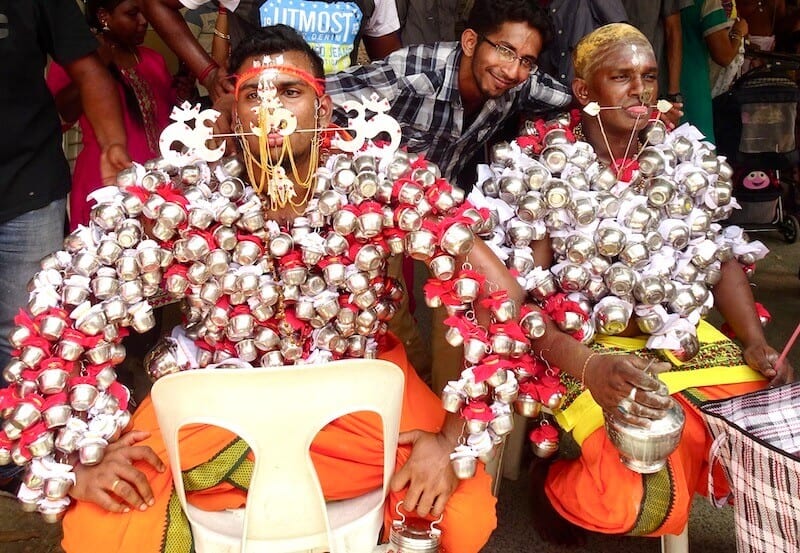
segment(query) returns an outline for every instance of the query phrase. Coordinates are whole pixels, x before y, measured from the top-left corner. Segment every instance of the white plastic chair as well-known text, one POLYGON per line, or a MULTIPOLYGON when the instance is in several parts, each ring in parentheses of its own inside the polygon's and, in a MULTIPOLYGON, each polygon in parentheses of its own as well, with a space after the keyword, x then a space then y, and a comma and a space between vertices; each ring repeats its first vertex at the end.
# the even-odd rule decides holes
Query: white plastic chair
POLYGON ((688 553, 689 548, 688 545, 688 522, 687 525, 679 535, 665 535, 661 537, 661 549, 662 553, 688 553))
POLYGON ((328 364, 261 368, 192 370, 163 377, 154 384, 151 394, 161 431, 165 441, 177 495, 189 520, 198 553, 216 552, 277 553, 313 552, 350 553, 373 552, 382 523, 389 482, 394 470, 404 383, 404 376, 400 368, 386 360, 339 360, 328 364), (193 423, 210 424, 229 429, 248 442, 256 457, 245 509, 218 512, 204 511, 187 503, 181 472, 178 432, 181 427, 193 423), (384 475, 382 488, 350 500, 326 503, 309 452, 310 444, 319 430, 335 418, 358 411, 375 411, 382 418, 384 443, 384 475))

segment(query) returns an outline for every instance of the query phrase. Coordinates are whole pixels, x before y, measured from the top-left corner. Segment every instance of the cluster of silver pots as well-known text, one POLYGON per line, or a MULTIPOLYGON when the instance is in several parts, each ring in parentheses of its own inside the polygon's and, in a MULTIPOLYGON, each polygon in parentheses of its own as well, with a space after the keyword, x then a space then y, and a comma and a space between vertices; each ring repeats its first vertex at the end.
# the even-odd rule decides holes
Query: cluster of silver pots
POLYGON ((471 478, 475 473, 478 461, 491 462, 496 452, 496 448, 514 428, 514 413, 529 417, 537 417, 544 408, 551 410, 560 408, 563 397, 563 388, 558 384, 555 389, 548 392, 542 379, 546 373, 551 377, 557 376, 557 369, 548 369, 545 364, 538 362, 531 350, 531 341, 540 338, 545 332, 546 325, 541 311, 526 306, 521 309, 502 292, 496 292, 487 298, 493 300, 489 306, 492 334, 482 332, 470 318, 462 318, 457 311, 450 309, 451 317, 459 318, 459 322, 449 328, 445 336, 450 345, 463 348, 466 367, 458 380, 447 383, 442 393, 443 406, 449 412, 461 414, 465 419, 464 442, 450 455, 453 468, 458 478, 471 478), (503 326, 510 321, 522 329, 522 335, 506 333, 503 326))
MULTIPOLYGON (((197 362, 200 367, 234 356, 249 363, 271 366, 297 362, 315 352, 316 358, 367 357, 375 355, 375 336, 384 333, 402 295, 399 284, 384 276, 387 256, 406 252, 420 259, 435 258, 443 277, 443 258, 451 256, 451 277, 455 272, 455 255, 464 255, 472 246, 472 230, 458 221, 439 232, 422 225, 425 218, 444 218, 463 202, 463 192, 441 182, 435 165, 411 168, 413 159, 401 152, 386 160, 371 155, 333 156, 319 172, 308 210, 285 231, 264 220, 262 202, 248 189, 231 201, 242 218, 235 221, 221 221, 218 209, 203 219, 204 229, 192 227, 194 209, 188 212, 189 230, 180 232, 174 243, 173 257, 180 265, 165 272, 165 290, 175 295, 187 296, 190 337, 206 343, 197 362), (288 329, 279 322, 287 315, 303 323, 302 328, 288 329)), ((174 354, 174 347, 164 344, 149 356, 145 365, 152 378, 183 369, 174 354)), ((234 177, 228 177, 218 184, 204 183, 205 202, 219 206, 219 188, 234 177)), ((192 199, 193 206, 204 202, 192 199)), ((195 195, 187 189, 186 197, 195 195)))
POLYGON ((582 307, 583 314, 570 315, 559 323, 563 331, 582 334, 587 342, 597 333, 618 334, 634 323, 646 334, 667 334, 681 344, 673 352, 684 361, 698 350, 696 334, 669 326, 670 313, 695 322, 713 306, 712 287, 721 279, 721 264, 733 258, 750 265, 761 255, 759 248, 747 248, 745 236, 724 232, 720 224, 733 210, 731 167, 706 144, 683 135, 668 136, 656 129, 648 129, 648 141, 638 154, 638 167, 628 182, 597 162, 593 148, 583 142, 569 143, 563 128, 555 127, 540 137, 543 148, 539 156, 513 142, 495 145, 491 167, 493 176, 477 185, 477 193, 469 198, 479 207, 489 207, 497 217, 510 208, 514 214, 481 237, 499 245, 533 300, 541 302, 560 291, 582 307), (528 244, 549 234, 555 258, 549 273, 538 269, 528 244))
MULTIPOLYGON (((130 417, 111 391, 119 388, 114 369, 126 356, 120 343, 123 326, 142 333, 154 325, 151 301, 162 290, 172 297, 186 299, 187 335, 205 346, 190 364, 178 354, 175 342, 164 341, 146 359, 151 378, 236 357, 250 363, 270 366, 298 362, 313 354, 318 359, 374 356, 377 336, 384 333, 402 295, 399 284, 385 276, 385 260, 389 255, 404 253, 431 263, 436 279, 458 279, 461 273, 454 260, 471 250, 474 230, 483 230, 487 223, 476 210, 462 210, 463 217, 452 217, 465 195, 439 178, 438 168, 400 152, 387 160, 366 155, 333 157, 321 172, 308 210, 286 231, 265 219, 263 202, 241 179, 242 163, 233 158, 222 160, 213 171, 202 161, 175 168, 158 159, 121 172, 114 193, 104 193, 92 210, 89 228, 78 228, 65 239, 63 250, 46 257, 32 283, 28 317, 37 324, 21 324, 11 335, 20 352, 3 372, 12 390, 23 398, 32 393, 42 395, 48 408, 22 401, 1 415, 6 441, 0 444, 0 461, 30 464, 31 458, 52 459, 77 454, 84 465, 99 462, 107 444, 114 441, 130 417), (46 430, 20 451, 18 440, 41 423, 46 430), (50 406, 48 398, 65 395, 67 400, 50 406), (51 359, 63 360, 65 366, 43 366, 51 359)), ((34 505, 52 519, 56 485, 30 476, 24 495, 30 509, 34 505)), ((481 292, 463 278, 458 291, 465 312, 481 292)))

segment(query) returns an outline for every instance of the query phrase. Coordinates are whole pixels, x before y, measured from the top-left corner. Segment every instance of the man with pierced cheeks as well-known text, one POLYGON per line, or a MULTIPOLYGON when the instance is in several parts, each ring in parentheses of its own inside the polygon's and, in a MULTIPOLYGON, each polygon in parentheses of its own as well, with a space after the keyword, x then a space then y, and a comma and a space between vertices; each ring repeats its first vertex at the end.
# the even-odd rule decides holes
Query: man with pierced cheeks
MULTIPOLYGON (((232 117, 234 132, 238 134, 248 178, 263 200, 267 219, 286 229, 304 211, 320 160, 320 137, 330 122, 331 100, 325 92, 321 59, 292 28, 281 25, 264 28, 244 41, 230 56, 238 78, 232 117)), ((191 550, 191 534, 176 504, 164 446, 151 401, 147 397, 132 417, 132 429, 110 446, 98 466, 75 466, 77 481, 70 495, 77 501, 63 519, 65 551, 123 551, 132 553, 191 550)), ((440 399, 420 379, 408 361, 402 344, 389 333, 379 339, 377 357, 395 362, 406 374, 396 466, 385 516, 388 525, 395 516, 394 507, 403 499, 405 511, 433 520, 442 515, 442 546, 451 553, 478 553, 497 524, 489 477, 482 468, 469 480, 457 480, 449 459, 461 433, 463 421, 451 413, 445 413, 440 399)), ((355 497, 381 487, 383 480, 383 455, 381 425, 373 413, 357 413, 338 418, 320 431, 309 449, 325 496, 329 501, 355 497)), ((202 485, 189 490, 188 501, 210 511, 244 506, 249 478, 236 479, 236 475, 252 461, 241 441, 225 430, 204 426, 181 433, 181 460, 202 485)), ((508 289, 521 291, 500 262, 479 239, 468 258, 473 267, 508 289)), ((302 416, 302 405, 298 405, 297 416, 302 416)))

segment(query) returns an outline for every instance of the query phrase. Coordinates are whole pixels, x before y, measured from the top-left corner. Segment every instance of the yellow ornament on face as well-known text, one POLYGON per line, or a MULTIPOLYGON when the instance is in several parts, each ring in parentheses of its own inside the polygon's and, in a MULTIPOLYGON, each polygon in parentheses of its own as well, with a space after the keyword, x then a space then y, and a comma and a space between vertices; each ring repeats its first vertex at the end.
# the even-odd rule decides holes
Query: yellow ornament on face
POLYGON ((283 63, 283 56, 272 57, 266 56, 262 61, 254 63, 254 67, 263 68, 258 77, 258 87, 257 91, 260 102, 251 109, 258 116, 257 124, 251 123, 251 132, 259 138, 259 159, 254 158, 245 140, 243 143, 245 162, 250 180, 257 193, 264 194, 269 210, 276 210, 290 205, 299 213, 304 207, 307 200, 313 192, 312 182, 316 173, 319 156, 319 131, 316 122, 312 131, 315 135, 307 175, 303 179, 298 173, 289 137, 297 131, 298 124, 296 115, 284 106, 280 99, 276 85, 276 80, 281 73, 280 67, 283 63), (269 136, 273 132, 284 137, 279 155, 275 156, 269 145, 269 136), (283 165, 286 160, 291 168, 294 181, 289 178, 283 165), (295 186, 302 188, 306 192, 301 196, 296 191, 295 186), (261 169, 257 179, 254 167, 261 169))

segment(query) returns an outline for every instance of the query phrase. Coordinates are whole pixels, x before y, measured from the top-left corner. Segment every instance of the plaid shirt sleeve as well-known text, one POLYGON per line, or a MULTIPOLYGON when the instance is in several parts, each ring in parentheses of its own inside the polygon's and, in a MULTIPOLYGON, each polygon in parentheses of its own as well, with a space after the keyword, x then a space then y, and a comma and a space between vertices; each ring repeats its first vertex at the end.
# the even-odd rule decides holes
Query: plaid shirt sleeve
POLYGON ((394 68, 388 61, 384 60, 365 65, 354 67, 326 77, 326 91, 330 96, 335 107, 334 114, 334 122, 339 125, 347 125, 347 114, 340 106, 346 101, 350 100, 361 101, 362 97, 369 97, 373 92, 392 103, 397 96, 398 92, 398 79, 394 68))
POLYGON ((546 73, 540 72, 531 76, 524 86, 522 92, 518 97, 520 102, 519 108, 527 112, 540 112, 561 110, 570 104, 572 100, 571 91, 564 85, 546 73))

